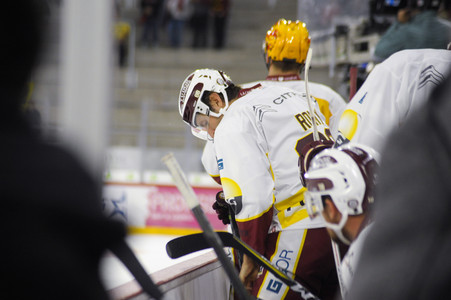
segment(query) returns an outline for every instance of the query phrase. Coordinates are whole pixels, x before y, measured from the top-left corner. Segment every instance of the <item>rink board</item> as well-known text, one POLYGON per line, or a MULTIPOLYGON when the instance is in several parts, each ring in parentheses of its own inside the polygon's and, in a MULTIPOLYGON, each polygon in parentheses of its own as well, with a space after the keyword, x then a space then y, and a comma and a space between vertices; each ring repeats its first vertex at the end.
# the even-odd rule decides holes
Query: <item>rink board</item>
MULTIPOLYGON (((151 233, 174 234, 186 234, 194 232, 199 232, 200 228, 182 196, 174 185, 152 184, 117 183, 106 183, 103 188, 103 203, 105 213, 110 217, 126 222, 132 233, 151 233)), ((215 230, 224 230, 225 226, 217 219, 216 214, 212 207, 215 200, 215 195, 220 189, 216 187, 204 187, 194 186, 193 188, 207 217, 215 230)))

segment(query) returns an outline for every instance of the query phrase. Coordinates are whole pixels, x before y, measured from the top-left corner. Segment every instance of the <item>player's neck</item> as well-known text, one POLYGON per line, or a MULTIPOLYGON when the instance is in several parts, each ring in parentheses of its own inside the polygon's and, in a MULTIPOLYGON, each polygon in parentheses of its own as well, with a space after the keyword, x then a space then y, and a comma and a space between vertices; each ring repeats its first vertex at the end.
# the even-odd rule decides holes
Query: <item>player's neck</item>
POLYGON ((299 74, 300 73, 293 70, 287 71, 283 71, 271 65, 268 71, 267 80, 299 80, 301 79, 299 74))
POLYGON ((346 236, 352 241, 354 241, 358 236, 362 228, 362 226, 361 226, 365 219, 365 215, 363 214, 361 215, 353 216, 349 216, 344 229, 345 236, 346 236))

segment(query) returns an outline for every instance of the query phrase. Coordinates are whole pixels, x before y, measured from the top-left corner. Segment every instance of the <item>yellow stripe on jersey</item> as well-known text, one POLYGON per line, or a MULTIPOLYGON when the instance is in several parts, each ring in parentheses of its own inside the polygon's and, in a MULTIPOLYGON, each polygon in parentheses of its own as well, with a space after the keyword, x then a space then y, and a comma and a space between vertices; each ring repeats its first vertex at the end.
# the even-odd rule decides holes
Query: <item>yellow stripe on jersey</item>
POLYGON ((269 159, 269 153, 266 153, 267 158, 269 162, 270 170, 273 181, 275 180, 274 174, 271 163, 269 159))
POLYGON ((332 113, 330 110, 329 106, 329 102, 323 99, 314 97, 317 102, 319 106, 319 108, 322 114, 325 116, 327 126, 328 125, 330 125, 329 122, 331 115, 332 117, 332 113))
POLYGON ((290 213, 286 210, 282 211, 277 214, 282 229, 284 229, 296 223, 309 217, 308 213, 306 208, 302 208, 302 209, 294 211, 293 213, 290 213))
POLYGON ((233 180, 229 178, 223 177, 225 178, 221 178, 221 181, 223 188, 225 199, 240 197, 242 196, 242 192, 241 189, 237 183, 233 180))
MULTIPOLYGON (((296 259, 295 264, 293 269, 294 271, 291 278, 295 280, 296 272, 298 265, 300 261, 300 257, 303 251, 303 249, 305 242, 308 230, 308 228, 306 231, 305 229, 302 237, 302 241, 301 244, 299 248, 298 254, 296 259)), ((289 289, 287 289, 284 295, 284 299, 287 293, 288 293, 289 289)))
POLYGON ((304 200, 304 194, 307 188, 302 187, 297 193, 286 199, 280 202, 275 204, 275 208, 280 212, 277 215, 280 222, 281 227, 285 228, 292 225, 301 220, 308 218, 308 214, 306 208, 299 209, 299 206, 305 205, 300 202, 304 200), (288 208, 294 208, 291 212, 287 211, 288 208))
POLYGON ((304 188, 303 186, 299 191, 290 197, 282 201, 275 204, 275 208, 279 211, 281 211, 285 210, 290 207, 293 207, 301 205, 301 201, 305 200, 304 199, 304 194, 306 190, 305 186, 304 188))
MULTIPOLYGON (((259 214, 256 215, 249 218, 240 219, 236 218, 236 221, 239 222, 245 222, 256 219, 260 217, 266 213, 272 208, 273 204, 272 203, 268 208, 259 214)), ((274 204, 275 199, 273 194, 273 202, 274 204)))
MULTIPOLYGON (((237 183, 233 180, 229 178, 225 177, 224 176, 221 180, 222 185, 224 193, 225 199, 238 198, 242 198, 242 193, 241 189, 237 183)), ((240 222, 244 222, 259 218, 260 217, 271 209, 275 201, 275 198, 273 193, 272 197, 273 197, 271 205, 262 212, 256 215, 249 218, 241 219, 237 219, 239 218, 235 219, 240 222)))
MULTIPOLYGON (((279 233, 277 238, 275 251, 274 252, 272 256, 270 257, 270 261, 271 263, 278 252, 279 241, 281 236, 281 233, 279 233)), ((272 272, 267 271, 261 285, 259 290, 257 294, 258 295, 260 295, 262 288, 264 288, 266 286, 265 283, 268 276, 272 272)))
MULTIPOLYGON (((306 237, 307 233, 308 230, 304 230, 302 237, 302 241, 298 251, 294 266, 293 271, 291 275, 292 279, 295 280, 296 274, 295 275, 300 259, 300 257, 302 253, 305 242, 306 237)), ((285 298, 287 294, 290 289, 288 287, 285 292, 283 296, 283 300, 285 298)))
POLYGON ((347 139, 351 141, 357 130, 359 121, 359 117, 358 113, 352 110, 348 109, 346 110, 345 110, 340 118, 339 123, 339 127, 338 129, 346 138, 347 139))

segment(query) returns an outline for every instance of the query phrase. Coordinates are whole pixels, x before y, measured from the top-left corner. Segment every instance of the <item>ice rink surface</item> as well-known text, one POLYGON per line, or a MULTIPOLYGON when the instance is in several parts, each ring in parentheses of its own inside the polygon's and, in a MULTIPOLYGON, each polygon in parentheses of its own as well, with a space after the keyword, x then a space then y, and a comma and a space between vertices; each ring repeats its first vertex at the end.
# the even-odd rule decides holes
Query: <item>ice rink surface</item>
MULTIPOLYGON (((150 274, 202 254, 209 250, 200 251, 177 259, 171 259, 166 252, 166 243, 171 240, 179 236, 176 235, 141 234, 140 234, 134 234, 127 237, 127 242, 134 252, 146 271, 150 274)), ((106 289, 109 290, 116 287, 133 280, 133 277, 122 263, 111 253, 106 253, 102 259, 100 271, 106 289)))

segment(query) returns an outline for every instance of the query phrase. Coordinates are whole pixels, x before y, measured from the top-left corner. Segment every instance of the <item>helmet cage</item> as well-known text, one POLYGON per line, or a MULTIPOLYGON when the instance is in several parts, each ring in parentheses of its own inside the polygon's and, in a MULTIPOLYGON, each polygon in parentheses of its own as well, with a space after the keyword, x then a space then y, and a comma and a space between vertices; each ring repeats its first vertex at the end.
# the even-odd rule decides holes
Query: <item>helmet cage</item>
MULTIPOLYGON (((311 219, 318 218, 324 222, 327 228, 331 229, 336 235, 344 244, 348 245, 350 244, 350 240, 344 236, 342 230, 348 218, 347 211, 343 214, 338 224, 332 223, 326 221, 321 213, 324 209, 323 202, 325 196, 322 196, 318 193, 305 192, 305 201, 308 214, 311 219)), ((321 180, 316 183, 320 186, 322 185, 321 180)), ((329 179, 323 178, 327 183, 328 180, 329 179)))

